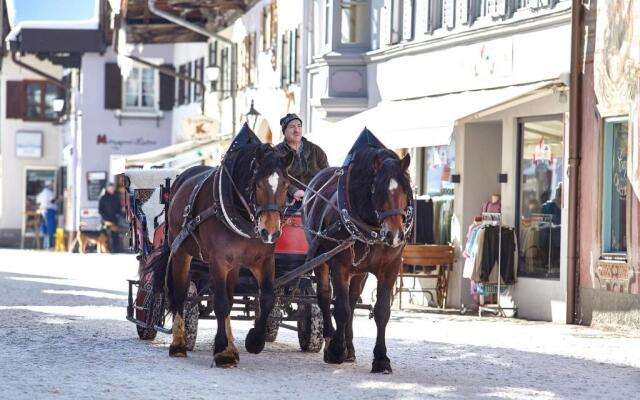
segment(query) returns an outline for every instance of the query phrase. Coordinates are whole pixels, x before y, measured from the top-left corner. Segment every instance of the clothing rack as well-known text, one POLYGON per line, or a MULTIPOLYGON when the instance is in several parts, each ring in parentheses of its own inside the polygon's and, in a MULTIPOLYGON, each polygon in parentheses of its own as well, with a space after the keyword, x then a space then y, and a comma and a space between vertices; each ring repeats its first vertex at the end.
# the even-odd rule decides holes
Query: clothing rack
POLYGON ((505 310, 510 310, 517 311, 517 307, 502 307, 500 303, 501 287, 511 286, 507 284, 502 284, 501 264, 502 254, 502 217, 501 213, 485 213, 482 214, 482 222, 486 225, 493 225, 498 226, 498 234, 497 281, 496 285, 491 284, 483 286, 490 289, 488 293, 493 293, 492 288, 495 288, 496 298, 496 304, 483 304, 478 306, 478 315, 482 318, 482 312, 489 312, 497 316, 506 317, 505 310))

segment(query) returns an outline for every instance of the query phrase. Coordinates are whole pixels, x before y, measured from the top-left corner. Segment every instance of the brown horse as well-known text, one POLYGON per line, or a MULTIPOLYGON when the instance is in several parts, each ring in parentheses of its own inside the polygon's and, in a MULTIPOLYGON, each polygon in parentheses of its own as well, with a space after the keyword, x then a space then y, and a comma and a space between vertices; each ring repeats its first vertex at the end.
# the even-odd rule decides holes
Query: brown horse
MULTIPOLYGON (((310 182, 305 198, 306 205, 304 209, 305 225, 310 232, 322 232, 321 236, 308 233, 313 255, 334 248, 337 242, 345 240, 354 240, 354 246, 338 254, 315 270, 318 281, 318 302, 323 314, 325 345, 324 361, 328 363, 341 363, 345 361, 355 361, 355 350, 353 344, 353 310, 364 286, 368 272, 377 277, 377 299, 374 310, 377 333, 372 372, 391 373, 392 369, 385 345, 385 331, 390 315, 391 297, 393 288, 402 263, 401 258, 406 237, 411 227, 411 185, 407 170, 411 160, 408 155, 401 159, 390 150, 367 146, 353 151, 350 165, 341 169, 329 168, 322 171, 310 182), (337 329, 332 326, 330 307, 332 298, 330 278, 335 296, 334 313, 337 329)), ((376 141, 375 137, 366 131, 376 141)))
POLYGON ((234 154, 235 162, 232 170, 225 167, 218 167, 213 172, 210 168, 194 167, 183 172, 172 187, 167 219, 170 244, 181 234, 187 205, 197 184, 202 187, 190 211, 194 217, 212 206, 217 207, 215 215, 208 218, 197 227, 179 247, 173 249, 167 277, 168 300, 174 316, 173 329, 173 340, 169 349, 170 356, 185 357, 187 353, 183 311, 190 283, 189 273, 192 259, 201 259, 208 264, 214 295, 214 309, 217 320, 217 330, 214 346, 214 359, 217 367, 233 367, 240 360, 234 342, 229 319, 235 287, 241 267, 246 268, 252 273, 260 289, 259 314, 245 341, 247 352, 258 354, 264 349, 267 318, 274 305, 274 244, 280 234, 281 210, 284 206, 289 182, 287 170, 293 159, 293 154, 281 155, 269 145, 254 142, 240 146, 234 154), (224 200, 223 190, 228 190, 227 205, 213 204, 224 200))

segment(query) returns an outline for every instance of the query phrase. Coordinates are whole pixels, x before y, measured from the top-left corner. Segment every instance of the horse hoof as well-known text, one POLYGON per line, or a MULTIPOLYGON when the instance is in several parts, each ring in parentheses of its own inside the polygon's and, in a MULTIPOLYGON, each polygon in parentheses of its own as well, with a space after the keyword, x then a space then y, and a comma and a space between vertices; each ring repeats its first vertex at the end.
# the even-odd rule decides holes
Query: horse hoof
MULTIPOLYGON (((331 345, 327 347, 329 348, 325 348, 324 357, 324 362, 331 364, 340 364, 344 362, 347 358, 347 353, 346 349, 341 350, 335 346, 331 345)), ((334 343, 332 340, 332 344, 334 343)))
POLYGON ((378 360, 374 360, 372 364, 372 368, 371 373, 375 373, 390 374, 392 373, 392 369, 391 367, 390 360, 386 359, 382 359, 378 360))
POLYGON ((255 328, 251 328, 246 337, 245 342, 245 347, 247 351, 254 354, 258 354, 264 349, 265 343, 265 338, 263 334, 261 341, 256 332, 255 328))
POLYGON ((352 363, 356 361, 356 357, 355 352, 356 351, 350 350, 347 352, 347 356, 345 360, 343 361, 350 363, 352 363))
POLYGON ((231 355, 227 354, 218 354, 214 355, 214 361, 217 368, 236 368, 238 363, 239 357, 237 359, 236 356, 232 354, 231 355))
POLYGON ((186 346, 177 346, 171 345, 169 349, 169 356, 171 357, 182 358, 187 357, 187 351, 186 346))

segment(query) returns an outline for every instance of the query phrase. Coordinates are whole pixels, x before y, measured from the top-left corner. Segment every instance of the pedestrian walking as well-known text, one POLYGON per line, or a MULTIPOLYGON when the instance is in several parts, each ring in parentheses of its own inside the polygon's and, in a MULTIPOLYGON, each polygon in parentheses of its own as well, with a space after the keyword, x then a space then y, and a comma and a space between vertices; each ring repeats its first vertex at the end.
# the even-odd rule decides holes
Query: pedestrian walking
POLYGON ((48 249, 52 247, 54 234, 56 229, 56 213, 55 194, 53 190, 53 181, 47 180, 41 192, 37 196, 36 200, 38 204, 38 212, 42 215, 42 219, 40 227, 40 231, 43 236, 43 248, 48 249))

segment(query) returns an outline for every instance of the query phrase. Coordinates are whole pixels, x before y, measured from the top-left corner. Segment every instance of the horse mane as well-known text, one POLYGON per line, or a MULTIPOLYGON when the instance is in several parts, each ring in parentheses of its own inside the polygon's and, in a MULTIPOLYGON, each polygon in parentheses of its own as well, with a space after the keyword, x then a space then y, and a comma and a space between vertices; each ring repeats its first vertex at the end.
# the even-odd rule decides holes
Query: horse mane
MULTIPOLYGON (((250 204, 254 194, 255 182, 270 174, 274 171, 284 168, 279 154, 270 144, 255 143, 251 143, 243 146, 239 149, 232 174, 234 183, 243 196, 246 202, 250 204), (265 153, 265 157, 262 164, 254 176, 255 158, 256 150, 262 146, 265 153), (278 157, 272 157, 272 153, 278 157)), ((234 203, 237 209, 247 218, 246 211, 234 190, 234 203)))
POLYGON ((378 226, 378 221, 374 211, 381 210, 386 199, 390 181, 393 177, 402 188, 405 193, 410 194, 411 190, 410 178, 407 171, 403 171, 400 165, 400 159, 396 153, 389 149, 368 148, 355 152, 352 168, 350 173, 349 194, 353 214, 366 223, 373 226, 378 226), (383 163, 384 167, 376 175, 374 168, 376 162, 383 163), (372 188, 375 189, 372 196, 372 188))

